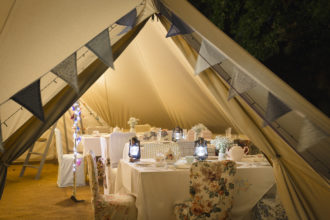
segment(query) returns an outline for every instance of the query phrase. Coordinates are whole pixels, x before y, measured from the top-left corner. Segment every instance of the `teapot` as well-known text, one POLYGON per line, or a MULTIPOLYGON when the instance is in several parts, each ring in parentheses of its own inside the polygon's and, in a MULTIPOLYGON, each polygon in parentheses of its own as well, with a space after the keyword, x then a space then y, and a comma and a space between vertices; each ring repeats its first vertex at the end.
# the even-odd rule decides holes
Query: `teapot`
POLYGON ((236 143, 233 147, 232 146, 228 152, 228 156, 229 155, 231 160, 236 161, 240 161, 242 158, 244 154, 248 153, 248 147, 246 146, 243 148, 239 146, 236 143))

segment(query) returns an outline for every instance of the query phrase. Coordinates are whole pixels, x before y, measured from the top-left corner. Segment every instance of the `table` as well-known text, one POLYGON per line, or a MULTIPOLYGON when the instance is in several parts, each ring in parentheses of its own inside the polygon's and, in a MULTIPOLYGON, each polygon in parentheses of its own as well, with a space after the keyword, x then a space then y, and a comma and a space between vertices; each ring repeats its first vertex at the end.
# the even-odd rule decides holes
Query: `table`
POLYGON ((83 135, 82 138, 83 152, 83 156, 84 156, 89 153, 90 149, 91 150, 94 152, 95 156, 100 156, 102 155, 101 150, 101 146, 102 144, 106 144, 106 141, 101 141, 101 138, 108 138, 109 136, 109 134, 101 134, 99 135, 83 135))
MULTIPOLYGON (((136 164, 130 163, 124 160, 121 160, 118 168, 115 186, 115 193, 132 193, 137 197, 136 201, 136 205, 138 209, 138 220, 145 220, 162 219, 166 220, 175 219, 173 212, 173 204, 177 201, 181 201, 189 199, 189 169, 176 169, 173 167, 162 168, 151 166, 143 167, 136 164)), ((234 196, 232 215, 232 219, 248 219, 251 209, 274 184, 275 182, 271 166, 260 165, 250 162, 239 162, 235 179, 235 186, 237 190, 234 196)), ((152 161, 152 159, 145 159, 142 161, 152 161)))

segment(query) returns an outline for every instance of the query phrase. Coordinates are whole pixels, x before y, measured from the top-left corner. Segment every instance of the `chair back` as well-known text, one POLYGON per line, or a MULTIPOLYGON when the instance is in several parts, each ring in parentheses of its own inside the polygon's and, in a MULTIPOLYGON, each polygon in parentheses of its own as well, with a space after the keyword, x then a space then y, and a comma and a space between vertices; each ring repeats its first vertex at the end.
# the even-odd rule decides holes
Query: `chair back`
POLYGON ((111 166, 113 168, 119 167, 118 166, 118 164, 123 155, 123 150, 126 143, 129 142, 130 139, 136 135, 137 134, 129 132, 127 133, 119 132, 115 132, 111 134, 108 140, 108 152, 110 160, 111 166))
POLYGON ((94 154, 91 150, 86 156, 88 167, 88 171, 89 183, 92 195, 94 199, 94 202, 97 197, 98 197, 99 193, 98 175, 97 170, 96 159, 94 154))
POLYGON ((135 125, 135 131, 138 132, 149 132, 151 130, 151 126, 148 124, 143 124, 139 125, 135 125))
POLYGON ((194 143, 195 145, 194 141, 179 140, 177 143, 179 147, 180 152, 182 157, 189 156, 193 156, 194 154, 194 143))
POLYGON ((211 131, 209 130, 206 130, 202 131, 202 132, 201 136, 205 139, 212 139, 213 137, 213 135, 211 131))
POLYGON ((190 129, 187 134, 186 140, 189 141, 195 141, 195 132, 191 129, 190 129))
POLYGON ((89 134, 93 134, 94 131, 98 131, 100 133, 110 133, 112 132, 112 128, 108 126, 96 126, 94 127, 87 127, 86 129, 86 133, 89 134))
POLYGON ((157 153, 161 153, 166 154, 169 150, 170 148, 175 154, 176 155, 180 155, 179 145, 176 143, 171 142, 169 143, 163 143, 152 142, 148 143, 145 143, 141 145, 144 148, 142 149, 141 150, 141 158, 145 159, 146 158, 155 158, 157 154, 157 153))
POLYGON ((228 217, 230 210, 232 206, 232 202, 234 190, 234 177, 236 173, 236 166, 235 162, 228 160, 222 161, 202 161, 194 162, 191 167, 190 174, 190 193, 192 201, 191 213, 196 216, 206 215, 203 217, 209 217, 209 219, 225 219, 228 217))
POLYGON ((62 163, 63 153, 62 143, 61 134, 60 130, 57 128, 56 127, 54 132, 55 132, 56 147, 58 159, 59 166, 62 163))

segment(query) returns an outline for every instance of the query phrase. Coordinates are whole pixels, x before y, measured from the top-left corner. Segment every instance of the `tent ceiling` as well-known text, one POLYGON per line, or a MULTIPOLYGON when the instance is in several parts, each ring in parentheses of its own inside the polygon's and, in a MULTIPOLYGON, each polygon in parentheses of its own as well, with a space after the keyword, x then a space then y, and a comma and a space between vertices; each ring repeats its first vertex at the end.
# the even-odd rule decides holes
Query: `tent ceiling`
POLYGON ((194 125, 201 122, 214 132, 222 132, 231 125, 224 118, 222 113, 213 103, 211 99, 205 91, 200 87, 193 70, 183 55, 170 38, 165 38, 166 31, 160 22, 155 22, 149 21, 143 29, 121 56, 115 61, 115 71, 110 69, 86 92, 82 98, 87 104, 112 126, 128 127, 127 122, 130 116, 133 116, 141 119, 141 123, 149 123, 153 126, 171 129, 178 125, 186 128, 190 128, 194 125))
POLYGON ((142 2, 142 0, 101 0, 97 1, 83 0, 65 0, 49 1, 41 0, 19 1, 6 1, 1 1, 0 18, 0 26, 3 30, 0 36, 0 71, 1 75, 0 88, 0 103, 5 101, 18 91, 33 82, 49 71, 59 63, 99 33, 142 2), (11 13, 9 12, 12 5, 11 13), (52 43, 48 43, 51 39, 52 43))

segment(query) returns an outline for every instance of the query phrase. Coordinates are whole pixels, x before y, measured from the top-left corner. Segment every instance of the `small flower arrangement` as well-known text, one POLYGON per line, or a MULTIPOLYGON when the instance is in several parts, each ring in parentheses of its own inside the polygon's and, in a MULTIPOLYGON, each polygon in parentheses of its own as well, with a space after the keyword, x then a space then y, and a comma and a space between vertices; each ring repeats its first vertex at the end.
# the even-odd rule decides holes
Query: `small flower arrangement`
POLYGON ((224 136, 216 136, 216 138, 212 140, 211 139, 211 144, 215 145, 216 149, 219 150, 220 153, 225 153, 228 148, 229 148, 232 143, 232 141, 228 138, 224 136))
POLYGON ((165 154, 165 160, 170 161, 175 160, 175 154, 170 147, 169 149, 165 154))
POLYGON ((164 130, 161 130, 161 137, 163 137, 163 138, 169 135, 168 134, 168 133, 166 129, 162 129, 164 130))
POLYGON ((191 128, 196 134, 200 134, 202 131, 207 130, 206 126, 201 123, 200 123, 196 125, 191 128))
POLYGON ((127 123, 131 126, 129 127, 134 128, 136 124, 138 124, 139 119, 132 117, 131 116, 128 122, 127 123))

